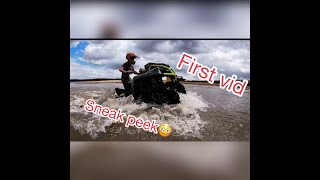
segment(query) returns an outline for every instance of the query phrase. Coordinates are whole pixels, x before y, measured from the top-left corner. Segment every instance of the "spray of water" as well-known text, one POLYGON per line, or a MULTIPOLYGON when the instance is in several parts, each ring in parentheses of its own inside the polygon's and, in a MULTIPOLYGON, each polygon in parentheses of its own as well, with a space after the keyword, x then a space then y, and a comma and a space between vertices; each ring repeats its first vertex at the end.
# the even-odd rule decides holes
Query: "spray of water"
POLYGON ((71 92, 70 97, 70 124, 74 129, 79 131, 82 134, 89 134, 93 139, 97 137, 102 133, 106 133, 106 127, 118 122, 102 116, 89 113, 84 110, 85 101, 90 98, 95 100, 97 104, 113 109, 121 108, 126 115, 124 119, 129 115, 133 115, 144 120, 155 120, 159 124, 166 123, 170 125, 177 136, 185 136, 202 137, 201 130, 206 124, 200 117, 199 113, 203 112, 209 107, 209 103, 201 96, 194 92, 189 91, 187 94, 180 94, 181 103, 172 105, 164 104, 160 105, 141 103, 136 103, 132 96, 121 98, 116 98, 114 89, 108 88, 95 91, 81 90, 71 92))

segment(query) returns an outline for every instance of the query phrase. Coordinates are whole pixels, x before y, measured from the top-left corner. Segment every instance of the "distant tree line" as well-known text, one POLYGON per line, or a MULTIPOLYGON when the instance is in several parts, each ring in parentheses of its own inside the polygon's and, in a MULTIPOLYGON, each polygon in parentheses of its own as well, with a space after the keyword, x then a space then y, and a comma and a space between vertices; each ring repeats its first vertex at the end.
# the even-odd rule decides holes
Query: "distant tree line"
MULTIPOLYGON (((83 81, 95 81, 110 80, 120 80, 122 79, 116 78, 117 79, 113 78, 114 79, 108 78, 95 78, 93 79, 70 79, 70 82, 83 81)), ((208 81, 200 80, 187 80, 180 76, 178 76, 179 81, 194 82, 206 82, 208 81)), ((215 80, 214 83, 219 84, 220 82, 219 80, 215 80)), ((250 86, 250 79, 248 82, 248 86, 250 86)), ((238 81, 242 81, 244 80, 240 80, 238 81)))
POLYGON ((110 80, 122 80, 118 78, 117 79, 105 78, 95 78, 93 79, 70 79, 70 82, 81 81, 95 81, 110 80))

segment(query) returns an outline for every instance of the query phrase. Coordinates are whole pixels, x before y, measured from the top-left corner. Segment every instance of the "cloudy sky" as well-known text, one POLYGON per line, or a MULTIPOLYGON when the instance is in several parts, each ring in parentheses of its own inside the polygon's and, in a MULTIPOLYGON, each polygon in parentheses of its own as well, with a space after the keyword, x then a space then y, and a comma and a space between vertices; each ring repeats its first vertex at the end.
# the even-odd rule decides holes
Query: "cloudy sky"
MULTIPOLYGON (((90 40, 86 41, 70 40, 70 79, 110 78, 120 78, 122 73, 118 70, 120 66, 127 61, 125 58, 127 52, 133 52, 140 56, 140 58, 136 60, 134 67, 136 71, 143 67, 147 62, 164 63, 169 64, 177 73, 178 75, 190 80, 199 80, 197 76, 193 76, 186 73, 188 66, 183 66, 181 70, 175 69, 182 52, 186 52, 196 57, 198 62, 211 68, 213 66, 217 67, 218 75, 222 74, 229 76, 234 74, 238 76, 238 79, 243 79, 250 80, 250 40, 90 40)), ((215 80, 219 80, 219 75, 215 79, 215 80)))

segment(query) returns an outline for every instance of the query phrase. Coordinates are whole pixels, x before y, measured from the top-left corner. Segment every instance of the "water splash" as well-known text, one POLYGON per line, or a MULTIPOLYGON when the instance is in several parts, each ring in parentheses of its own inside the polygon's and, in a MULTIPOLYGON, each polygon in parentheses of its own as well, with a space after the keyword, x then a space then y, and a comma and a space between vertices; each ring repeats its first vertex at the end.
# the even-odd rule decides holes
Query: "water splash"
POLYGON ((181 103, 172 105, 165 104, 159 105, 134 102, 134 98, 130 96, 122 98, 116 98, 114 89, 106 88, 96 91, 80 90, 71 92, 70 97, 70 124, 74 129, 79 131, 82 134, 89 134, 93 139, 99 136, 100 133, 107 133, 105 128, 113 123, 120 123, 111 119, 90 113, 86 112, 84 109, 85 101, 90 98, 95 100, 98 104, 111 109, 116 109, 121 108, 126 115, 124 119, 126 120, 127 115, 132 115, 145 120, 156 120, 158 124, 166 123, 170 125, 175 133, 176 136, 192 136, 202 138, 201 129, 205 126, 205 122, 200 117, 200 113, 204 111, 209 107, 209 103, 201 96, 194 92, 190 91, 185 94, 179 94, 180 96, 181 103))

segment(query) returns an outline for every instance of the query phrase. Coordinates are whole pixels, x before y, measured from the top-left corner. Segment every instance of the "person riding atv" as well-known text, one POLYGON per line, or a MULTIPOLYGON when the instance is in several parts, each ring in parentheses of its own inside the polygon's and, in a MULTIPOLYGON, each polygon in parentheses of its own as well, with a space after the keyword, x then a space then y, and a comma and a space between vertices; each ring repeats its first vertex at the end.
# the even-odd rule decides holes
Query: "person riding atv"
MULTIPOLYGON (((146 103, 155 103, 160 104, 164 103, 171 104, 175 104, 180 103, 180 97, 178 92, 182 93, 186 93, 185 87, 178 81, 177 75, 174 70, 172 70, 168 64, 160 63, 149 63, 144 66, 146 68, 140 70, 138 74, 132 79, 131 86, 131 92, 135 100, 146 103), (165 81, 162 81, 164 77, 165 81)), ((116 94, 121 97, 126 91, 122 89, 116 88, 116 94)))
POLYGON ((134 70, 133 66, 135 63, 135 58, 139 58, 140 57, 133 53, 128 52, 126 56, 127 62, 122 65, 119 70, 121 72, 122 72, 121 80, 125 89, 125 91, 118 96, 124 97, 122 96, 128 97, 131 93, 132 95, 131 84, 131 78, 128 76, 131 74, 136 74, 138 73, 134 70))

